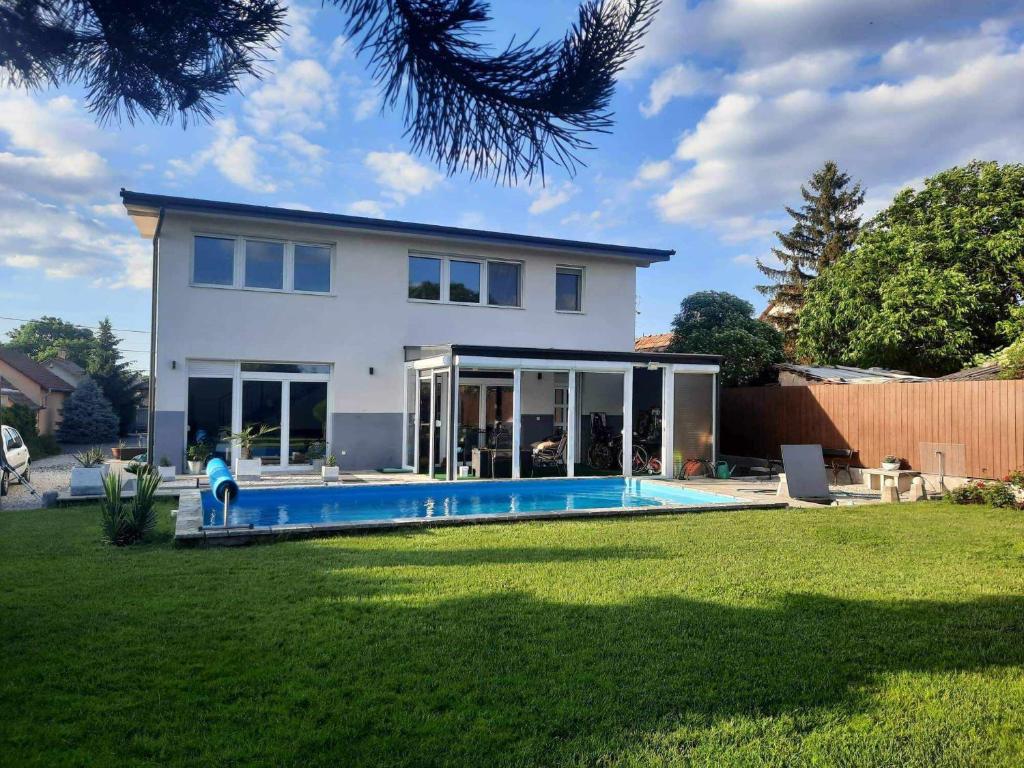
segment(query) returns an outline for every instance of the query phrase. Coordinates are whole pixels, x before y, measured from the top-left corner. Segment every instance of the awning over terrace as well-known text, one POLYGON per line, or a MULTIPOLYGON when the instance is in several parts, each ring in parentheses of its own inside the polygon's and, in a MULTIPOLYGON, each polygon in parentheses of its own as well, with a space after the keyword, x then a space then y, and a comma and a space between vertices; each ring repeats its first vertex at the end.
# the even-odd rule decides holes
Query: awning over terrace
POLYGON ((717 445, 718 374, 721 357, 713 355, 554 349, 449 344, 406 348, 403 460, 408 469, 445 479, 469 476, 483 477, 579 476, 652 474, 668 477, 679 475, 687 461, 715 462, 717 445))

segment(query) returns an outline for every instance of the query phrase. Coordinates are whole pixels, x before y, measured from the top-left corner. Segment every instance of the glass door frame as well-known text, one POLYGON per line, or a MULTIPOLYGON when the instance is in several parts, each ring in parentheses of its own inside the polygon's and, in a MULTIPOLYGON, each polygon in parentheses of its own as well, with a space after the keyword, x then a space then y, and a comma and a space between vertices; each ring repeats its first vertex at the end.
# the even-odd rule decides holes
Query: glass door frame
MULTIPOLYGON (((327 445, 331 447, 333 439, 332 418, 333 408, 332 375, 319 373, 281 373, 262 371, 242 371, 240 361, 235 364, 235 383, 233 389, 232 431, 237 432, 242 429, 242 385, 246 381, 281 382, 281 428, 279 433, 280 441, 280 465, 264 465, 263 470, 270 472, 279 472, 291 469, 312 469, 312 464, 293 464, 289 462, 290 402, 290 382, 322 382, 327 384, 327 407, 325 411, 325 437, 327 445)), ((232 456, 238 453, 232 445, 232 456)))

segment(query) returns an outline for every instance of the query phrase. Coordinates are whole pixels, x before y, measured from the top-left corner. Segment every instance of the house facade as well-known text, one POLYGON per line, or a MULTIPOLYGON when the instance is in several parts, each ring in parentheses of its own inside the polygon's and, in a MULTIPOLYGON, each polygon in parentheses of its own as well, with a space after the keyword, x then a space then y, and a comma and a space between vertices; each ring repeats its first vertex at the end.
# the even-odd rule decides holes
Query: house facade
MULTIPOLYGON (((580 397, 594 400, 587 414, 598 413, 621 434, 632 417, 633 369, 673 373, 675 365, 699 368, 709 392, 716 386, 717 360, 704 356, 663 356, 660 361, 633 352, 636 270, 668 259, 673 252, 136 193, 122 190, 123 202, 142 236, 153 240, 154 262, 150 418, 151 457, 181 466, 187 445, 204 440, 219 455, 237 459, 239 451, 223 434, 259 424, 271 429, 252 450, 268 469, 306 467, 324 442, 343 468, 406 467, 454 475, 471 457, 500 442, 503 423, 518 449, 561 430, 576 438, 573 457, 585 452, 585 440, 580 397), (598 403, 604 390, 610 391, 610 403, 598 403)), ((524 475, 517 450, 505 474, 524 475)), ((665 408, 662 385, 648 410, 665 408)))
MULTIPOLYGON (((65 399, 74 390, 74 386, 70 384, 27 355, 19 351, 0 347, 0 376, 8 384, 5 388, 11 392, 16 391, 33 404, 37 414, 37 428, 40 435, 54 434, 60 425, 65 399)), ((22 400, 15 398, 10 402, 17 400, 24 405, 22 400)))

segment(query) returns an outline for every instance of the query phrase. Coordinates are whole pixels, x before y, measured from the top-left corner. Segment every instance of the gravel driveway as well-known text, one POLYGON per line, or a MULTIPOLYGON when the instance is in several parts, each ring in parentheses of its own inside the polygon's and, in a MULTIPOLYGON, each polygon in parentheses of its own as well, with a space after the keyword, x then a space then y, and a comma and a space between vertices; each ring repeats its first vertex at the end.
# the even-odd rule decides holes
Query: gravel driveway
MULTIPOLYGON (((0 510, 41 508, 42 504, 42 494, 48 491, 65 492, 69 490, 71 470, 77 465, 74 454, 83 451, 87 446, 66 446, 63 453, 42 459, 31 461, 30 483, 36 490, 38 495, 33 496, 27 487, 15 482, 10 483, 8 496, 0 497, 0 510)), ((111 448, 118 444, 101 445, 109 461, 111 448)))

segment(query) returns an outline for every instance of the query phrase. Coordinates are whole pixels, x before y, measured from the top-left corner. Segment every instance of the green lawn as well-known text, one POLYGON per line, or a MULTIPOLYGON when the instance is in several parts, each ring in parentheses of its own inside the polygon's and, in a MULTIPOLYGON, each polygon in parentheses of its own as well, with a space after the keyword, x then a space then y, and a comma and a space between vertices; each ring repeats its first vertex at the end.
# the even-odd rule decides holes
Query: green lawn
POLYGON ((0 513, 0 759, 4 765, 304 766, 401 765, 878 765, 1022 765, 1024 753, 1024 513, 932 503, 477 527, 281 543, 241 549, 175 550, 166 508, 156 542, 126 551, 100 545, 95 507, 0 513))

